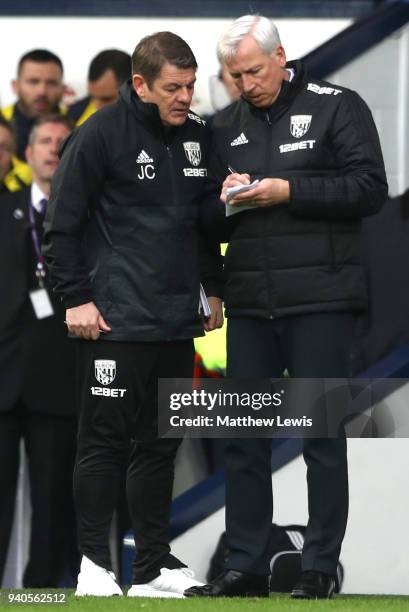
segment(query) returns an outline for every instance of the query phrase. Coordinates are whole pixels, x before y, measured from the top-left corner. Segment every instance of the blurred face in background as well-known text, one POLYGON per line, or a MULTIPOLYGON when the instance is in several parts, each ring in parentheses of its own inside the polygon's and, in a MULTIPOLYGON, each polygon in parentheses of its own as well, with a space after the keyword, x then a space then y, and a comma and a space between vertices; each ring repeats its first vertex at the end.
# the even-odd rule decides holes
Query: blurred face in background
POLYGON ((220 73, 220 77, 226 89, 227 93, 229 97, 232 102, 240 97, 240 91, 237 85, 235 80, 230 74, 228 69, 226 65, 222 65, 220 73))
POLYGON ((235 54, 226 64, 229 72, 243 97, 256 107, 265 108, 270 106, 276 99, 280 91, 283 80, 289 79, 285 70, 286 60, 285 52, 282 46, 278 45, 275 51, 270 55, 264 52, 256 41, 251 35, 247 35, 240 43, 235 54))
POLYGON ((9 171, 11 167, 11 162, 14 151, 15 145, 13 136, 9 129, 1 125, 0 126, 0 182, 2 181, 9 171))
POLYGON ((60 67, 55 62, 37 62, 30 60, 26 60, 22 65, 17 79, 12 83, 13 89, 18 98, 18 104, 20 109, 26 116, 35 118, 45 114, 49 114, 57 108, 62 98, 64 91, 64 86, 62 80, 62 73, 60 67))
POLYGON ((116 101, 118 96, 118 90, 120 85, 114 72, 112 69, 108 69, 102 74, 100 78, 94 81, 88 81, 88 92, 92 99, 97 109, 101 108, 116 101))
POLYGON ((69 135, 70 131, 63 123, 49 123, 45 123, 35 128, 35 132, 31 142, 26 149, 26 159, 33 172, 33 179, 41 186, 46 183, 50 183, 54 173, 58 166, 59 161, 58 152, 62 141, 69 135))
POLYGON ((192 99, 194 91, 194 86, 196 79, 196 70, 193 68, 179 68, 167 62, 162 67, 160 73, 153 82, 149 85, 142 75, 133 74, 133 82, 135 90, 143 102, 153 103, 157 105, 162 122, 165 126, 179 126, 185 123, 192 99))

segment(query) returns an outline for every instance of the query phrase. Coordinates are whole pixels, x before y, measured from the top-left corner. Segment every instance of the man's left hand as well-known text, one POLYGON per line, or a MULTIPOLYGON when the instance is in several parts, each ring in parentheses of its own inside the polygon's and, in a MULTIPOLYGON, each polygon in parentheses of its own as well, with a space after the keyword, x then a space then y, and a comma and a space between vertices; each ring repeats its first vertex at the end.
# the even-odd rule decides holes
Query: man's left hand
POLYGON ((228 203, 236 207, 243 206, 268 207, 290 201, 289 200, 290 194, 289 183, 287 180, 272 178, 266 178, 261 180, 257 186, 246 192, 239 194, 233 199, 228 203))
POLYGON ((217 297, 208 297, 208 302, 210 307, 211 313, 210 317, 204 319, 204 328, 206 332, 214 330, 223 326, 223 315, 222 300, 217 297))

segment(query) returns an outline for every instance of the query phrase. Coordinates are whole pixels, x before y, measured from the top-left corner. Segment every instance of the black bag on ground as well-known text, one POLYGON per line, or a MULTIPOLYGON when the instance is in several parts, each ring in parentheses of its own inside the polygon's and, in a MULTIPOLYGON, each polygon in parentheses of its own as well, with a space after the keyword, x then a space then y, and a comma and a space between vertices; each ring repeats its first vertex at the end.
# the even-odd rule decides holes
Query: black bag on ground
MULTIPOLYGON (((270 547, 271 559, 270 563, 271 571, 270 592, 291 592, 301 574, 301 555, 306 528, 305 526, 297 525, 292 525, 280 526, 273 523, 271 527, 270 547)), ((215 551, 211 558, 208 572, 206 578, 209 583, 223 572, 229 551, 228 550, 225 531, 220 537, 215 551)), ((336 593, 341 590, 344 572, 342 564, 338 562, 336 593)))

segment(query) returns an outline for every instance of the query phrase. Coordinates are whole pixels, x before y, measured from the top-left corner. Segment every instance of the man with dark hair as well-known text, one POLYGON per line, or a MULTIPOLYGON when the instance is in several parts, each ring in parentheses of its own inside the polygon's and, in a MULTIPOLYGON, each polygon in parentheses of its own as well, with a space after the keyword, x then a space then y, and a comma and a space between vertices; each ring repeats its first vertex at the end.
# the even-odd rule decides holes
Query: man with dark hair
POLYGON ((16 136, 16 157, 12 164, 25 184, 31 184, 31 172, 25 161, 25 153, 29 134, 37 118, 52 113, 60 113, 64 112, 60 105, 64 90, 63 80, 63 65, 58 56, 48 50, 36 49, 23 55, 18 62, 17 77, 12 82, 12 88, 17 97, 17 101, 12 105, 4 107, 1 111, 5 119, 11 123, 16 136))
POLYGON ((29 135, 28 142, 28 146, 32 146, 38 139, 38 133, 41 127, 45 124, 49 124, 53 125, 64 126, 70 133, 74 127, 72 120, 68 116, 56 114, 51 114, 39 117, 35 122, 31 131, 29 135))
POLYGON ((74 483, 82 560, 76 595, 106 596, 123 594, 113 575, 108 545, 109 530, 117 498, 122 465, 128 462, 127 493, 137 553, 129 596, 182 597, 186 586, 197 584, 188 568, 170 553, 168 528, 174 471, 174 460, 181 440, 157 438, 157 384, 159 378, 192 377, 194 352, 192 338, 222 325, 220 247, 210 239, 213 209, 201 199, 206 175, 207 135, 203 120, 189 110, 195 85, 197 64, 191 49, 181 38, 167 31, 143 38, 134 51, 132 79, 121 87, 119 100, 96 113, 68 139, 54 183, 47 217, 44 252, 55 290, 66 305, 66 319, 69 332, 78 339, 79 402, 81 412, 74 483), (200 279, 209 297, 211 315, 204 323, 198 313, 200 279), (202 248, 199 268, 199 240, 202 248))
POLYGON ((171 46, 167 45, 169 32, 160 32, 153 36, 148 36, 141 40, 135 49, 132 58, 132 74, 143 74, 146 83, 149 89, 159 75, 164 65, 168 63, 179 69, 197 69, 197 64, 195 56, 184 40, 174 35, 171 46))
POLYGON ((108 104, 114 103, 117 99, 120 86, 131 77, 131 57, 129 54, 117 49, 107 49, 96 55, 90 63, 88 75, 88 96, 71 105, 68 111, 69 116, 74 120, 78 127, 95 112, 108 104))
MULTIPOLYGON (((15 139, 13 130, 10 124, 0 115, 0 194, 4 191, 13 191, 12 186, 15 181, 15 177, 13 177, 13 164, 12 162, 15 149, 15 139)), ((19 184, 17 188, 21 187, 19 184)))
POLYGON ((32 130, 26 152, 28 162, 34 174, 31 187, 0 197, 0 290, 2 297, 0 304, 0 513, 0 581, 4 571, 13 519, 19 463, 20 441, 24 440, 28 462, 32 511, 29 556, 23 579, 23 586, 34 588, 58 587, 69 571, 73 578, 79 561, 75 543, 75 523, 72 493, 72 470, 74 461, 76 424, 74 393, 74 346, 66 339, 61 302, 52 293, 45 273, 41 254, 42 224, 50 189, 51 179, 58 165, 58 150, 62 140, 69 135, 71 128, 66 119, 58 116, 43 116, 32 130))

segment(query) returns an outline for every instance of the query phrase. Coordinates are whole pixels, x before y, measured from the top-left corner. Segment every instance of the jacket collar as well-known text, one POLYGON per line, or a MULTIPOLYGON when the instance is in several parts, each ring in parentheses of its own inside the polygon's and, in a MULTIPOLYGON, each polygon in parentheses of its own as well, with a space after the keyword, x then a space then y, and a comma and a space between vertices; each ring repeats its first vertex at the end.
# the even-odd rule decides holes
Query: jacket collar
POLYGON ((119 91, 120 97, 120 102, 124 103, 132 114, 134 116, 141 122, 150 124, 153 129, 158 131, 166 143, 170 143, 173 139, 175 133, 183 127, 165 127, 161 120, 158 107, 156 104, 143 102, 134 90, 131 78, 125 83, 123 84, 119 91))
POLYGON ((120 94, 120 99, 127 107, 131 113, 141 121, 147 121, 162 128, 162 123, 157 105, 153 103, 146 103, 142 101, 134 90, 131 78, 125 83, 124 83, 120 89, 119 96, 120 94))

